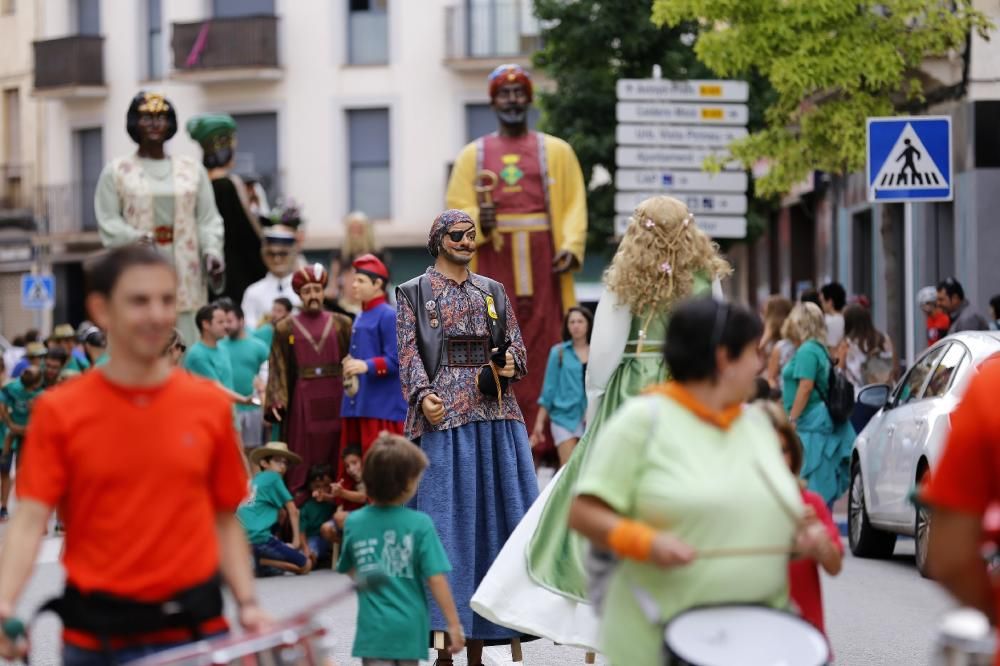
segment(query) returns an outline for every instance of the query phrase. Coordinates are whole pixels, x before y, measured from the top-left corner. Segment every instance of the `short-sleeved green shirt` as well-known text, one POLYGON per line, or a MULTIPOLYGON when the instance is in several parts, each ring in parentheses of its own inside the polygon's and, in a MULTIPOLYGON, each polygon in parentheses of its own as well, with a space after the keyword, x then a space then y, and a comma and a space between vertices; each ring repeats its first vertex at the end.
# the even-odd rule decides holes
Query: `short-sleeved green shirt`
MULTIPOLYGON (((232 389, 237 393, 243 396, 251 395, 254 391, 253 383, 262 365, 268 358, 269 350, 260 340, 248 336, 236 340, 228 339, 222 341, 218 344, 228 354, 232 371, 232 389)), ((240 411, 250 411, 259 410, 260 406, 238 404, 236 408, 240 411)))
POLYGON ((303 504, 300 510, 300 531, 307 537, 312 537, 318 535, 323 524, 332 518, 335 508, 334 504, 327 502, 320 502, 311 498, 303 504))
POLYGON ((268 350, 270 350, 273 341, 274 331, 273 325, 269 323, 265 323, 252 331, 251 335, 264 343, 268 350))
MULTIPOLYGON (((778 438, 766 416, 755 408, 747 408, 726 431, 709 424, 672 399, 659 395, 629 399, 605 425, 585 459, 576 488, 577 494, 598 497, 623 516, 669 532, 696 549, 791 546, 796 526, 793 518, 785 512, 802 514, 802 503, 796 480, 784 463, 778 438)), ((757 603, 780 607, 787 604, 787 555, 767 555, 747 557, 705 557, 688 565, 666 569, 634 560, 623 560, 612 575, 607 592, 601 629, 601 644, 611 663, 635 666, 662 666, 662 635, 639 608, 632 588, 644 589, 659 608, 660 622, 667 622, 679 612, 704 604, 757 603)))
POLYGON ((373 589, 359 591, 357 628, 352 653, 353 657, 392 660, 422 660, 427 658, 430 622, 424 581, 432 576, 449 572, 451 567, 430 517, 423 513, 405 507, 369 505, 350 514, 345 525, 341 555, 337 567, 344 574, 354 569, 359 576, 380 572, 388 579, 373 589), (386 641, 385 636, 393 636, 393 641, 386 641))
POLYGON ((821 342, 814 340, 808 340, 799 347, 792 358, 786 365, 782 374, 782 400, 786 412, 790 412, 793 406, 800 379, 813 380, 815 386, 810 395, 807 403, 804 412, 823 401, 819 391, 822 387, 824 391, 829 380, 830 360, 825 347, 821 342))
MULTIPOLYGON (((0 395, 13 423, 19 426, 26 426, 29 420, 32 403, 41 393, 43 389, 26 390, 20 379, 15 379, 4 386, 0 391, 0 395)), ((11 449, 18 452, 22 440, 22 436, 13 436, 11 449)))
POLYGON ((190 372, 217 381, 226 388, 233 389, 233 372, 229 354, 219 345, 213 348, 209 347, 199 340, 187 350, 183 363, 184 368, 190 372))
POLYGON ((278 520, 278 511, 293 499, 282 478, 277 472, 267 470, 256 475, 251 482, 251 491, 249 496, 237 510, 237 516, 246 531, 250 544, 260 544, 266 542, 271 535, 271 530, 278 520))

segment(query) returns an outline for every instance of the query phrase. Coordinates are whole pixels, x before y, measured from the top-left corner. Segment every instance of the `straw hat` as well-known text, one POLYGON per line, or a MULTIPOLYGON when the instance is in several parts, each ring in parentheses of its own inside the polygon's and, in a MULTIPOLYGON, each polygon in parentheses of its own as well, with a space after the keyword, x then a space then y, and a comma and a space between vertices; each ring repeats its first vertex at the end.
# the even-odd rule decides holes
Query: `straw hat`
POLYGON ((47 349, 43 343, 39 342, 30 342, 26 347, 25 355, 29 358, 39 358, 47 356, 47 349))
POLYGON ((77 336, 74 328, 69 324, 60 324, 55 327, 51 336, 51 339, 56 340, 67 340, 71 339, 75 340, 77 336))
POLYGON ((283 442, 272 441, 251 451, 249 457, 251 464, 256 465, 264 458, 269 457, 285 457, 290 464, 297 464, 302 462, 302 458, 297 454, 289 450, 287 444, 283 442))

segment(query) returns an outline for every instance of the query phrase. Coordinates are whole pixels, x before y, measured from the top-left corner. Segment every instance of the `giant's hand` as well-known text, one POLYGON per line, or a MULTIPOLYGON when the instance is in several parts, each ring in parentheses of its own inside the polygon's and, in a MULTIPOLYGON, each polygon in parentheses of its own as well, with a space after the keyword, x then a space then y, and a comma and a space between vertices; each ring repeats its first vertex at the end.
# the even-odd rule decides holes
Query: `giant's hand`
POLYGON ((516 370, 513 354, 509 351, 507 351, 505 357, 505 364, 503 368, 498 370, 499 377, 512 378, 515 376, 516 370))
POLYGON ((479 218, 480 226, 484 236, 488 236, 495 230, 497 225, 495 205, 482 203, 479 208, 479 218))
POLYGON ((575 255, 571 252, 567 250, 563 250, 557 254, 553 261, 553 272, 560 274, 578 269, 580 265, 575 255))
POLYGON ((431 425, 436 425, 442 421, 445 414, 445 410, 443 400, 435 394, 430 394, 422 400, 421 406, 423 413, 431 425))
POLYGON ((204 261, 206 272, 210 275, 214 277, 222 276, 225 272, 225 263, 222 258, 212 255, 205 255, 204 261))

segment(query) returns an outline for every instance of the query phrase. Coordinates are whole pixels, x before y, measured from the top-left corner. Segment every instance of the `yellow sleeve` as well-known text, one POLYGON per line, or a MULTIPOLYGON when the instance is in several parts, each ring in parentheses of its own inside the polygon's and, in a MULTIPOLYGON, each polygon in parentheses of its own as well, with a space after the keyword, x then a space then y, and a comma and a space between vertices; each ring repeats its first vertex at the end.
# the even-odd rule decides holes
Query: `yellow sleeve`
POLYGON ((547 160, 550 180, 549 185, 550 205, 554 236, 557 251, 568 250, 574 255, 582 267, 584 256, 588 223, 585 186, 582 171, 574 151, 568 143, 556 137, 545 135, 547 160))
POLYGON ((464 211, 472 218, 476 225, 477 233, 480 243, 484 241, 479 224, 479 206, 475 189, 476 163, 476 146, 474 142, 466 145, 458 155, 453 166, 447 189, 446 200, 447 209, 458 209, 464 211))

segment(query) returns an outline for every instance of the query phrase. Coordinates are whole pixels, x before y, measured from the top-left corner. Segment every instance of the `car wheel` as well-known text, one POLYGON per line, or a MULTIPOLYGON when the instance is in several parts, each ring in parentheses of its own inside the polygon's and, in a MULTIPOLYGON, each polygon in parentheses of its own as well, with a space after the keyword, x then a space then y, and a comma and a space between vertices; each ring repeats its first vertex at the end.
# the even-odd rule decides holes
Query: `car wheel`
MULTIPOLYGON (((928 548, 931 525, 931 515, 927 506, 920 502, 916 504, 915 528, 914 532, 915 552, 915 560, 916 566, 920 574, 926 578, 930 577, 928 566, 928 548)), ((917 485, 919 488, 923 478, 917 480, 917 485)))
POLYGON ((872 526, 869 520, 865 502, 863 481, 859 462, 855 461, 852 466, 851 473, 851 483, 848 501, 848 535, 851 552, 857 557, 884 559, 892 555, 896 540, 896 534, 879 530, 872 526))

